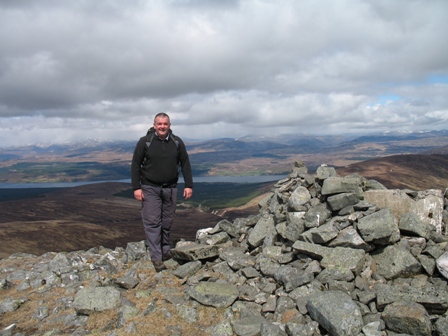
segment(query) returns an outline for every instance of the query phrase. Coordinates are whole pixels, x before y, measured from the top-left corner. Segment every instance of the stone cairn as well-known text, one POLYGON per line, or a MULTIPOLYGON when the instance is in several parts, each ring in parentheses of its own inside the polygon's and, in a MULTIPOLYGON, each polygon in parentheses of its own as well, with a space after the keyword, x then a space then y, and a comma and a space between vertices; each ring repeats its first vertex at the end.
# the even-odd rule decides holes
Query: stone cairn
MULTIPOLYGON (((196 242, 180 241, 172 251, 173 258, 165 263, 169 269, 158 274, 142 272, 152 266, 143 242, 129 243, 126 249, 94 248, 90 250, 67 253, 48 253, 38 257, 19 253, 0 261, 0 293, 4 299, 0 301, 0 319, 18 313, 37 295, 38 304, 28 319, 35 321, 33 330, 14 322, 0 331, 0 335, 40 335, 40 327, 58 322, 60 327, 48 332, 44 335, 90 335, 88 320, 92 314, 116 309, 117 317, 108 326, 94 332, 112 336, 124 334, 157 335, 143 328, 136 320, 139 316, 148 317, 160 308, 153 299, 143 311, 135 302, 144 299, 152 291, 135 289, 149 288, 159 281, 158 292, 176 309, 179 319, 194 325, 198 320, 198 307, 210 307, 222 315, 213 326, 201 327, 195 335, 229 336, 338 335, 448 335, 448 238, 446 233, 448 213, 448 190, 410 191, 390 191, 378 182, 355 175, 339 177, 334 168, 323 165, 312 176, 302 162, 297 161, 288 177, 276 183, 271 193, 259 203, 259 215, 236 219, 232 222, 222 219, 215 227, 198 231, 196 242), (174 293, 168 286, 162 274, 167 274, 181 281, 182 293, 174 293), (48 293, 59 290, 54 309, 45 299, 48 293), (388 198, 392 200, 390 207, 378 204, 388 198), (407 205, 397 210, 397 199, 407 205), (134 290, 134 300, 124 294, 134 290)), ((172 327, 165 335, 189 335, 180 327, 172 327)))

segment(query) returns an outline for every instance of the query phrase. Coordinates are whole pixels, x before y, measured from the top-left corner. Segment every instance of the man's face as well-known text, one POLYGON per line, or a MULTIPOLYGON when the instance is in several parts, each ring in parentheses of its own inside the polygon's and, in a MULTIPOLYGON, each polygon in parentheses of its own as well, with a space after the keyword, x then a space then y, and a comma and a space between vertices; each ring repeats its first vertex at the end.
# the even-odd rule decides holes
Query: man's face
POLYGON ((169 118, 165 117, 158 117, 155 119, 154 126, 155 131, 156 129, 157 134, 160 138, 164 139, 167 137, 169 129, 170 129, 170 122, 169 118))

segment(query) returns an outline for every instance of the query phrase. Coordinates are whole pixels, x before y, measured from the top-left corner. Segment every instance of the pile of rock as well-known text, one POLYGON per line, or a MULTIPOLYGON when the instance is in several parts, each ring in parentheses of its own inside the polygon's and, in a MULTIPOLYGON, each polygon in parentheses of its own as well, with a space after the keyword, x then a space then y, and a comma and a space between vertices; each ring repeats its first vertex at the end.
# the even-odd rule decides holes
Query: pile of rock
MULTIPOLYGON (((179 327, 163 331, 165 335, 189 335, 182 323, 198 324, 200 307, 210 307, 220 316, 213 325, 197 325, 196 334, 221 336, 280 335, 358 335, 372 336, 404 334, 415 335, 448 335, 448 239, 446 235, 448 192, 434 190, 422 192, 401 191, 398 198, 406 201, 405 211, 396 203, 396 195, 384 194, 383 199, 393 199, 390 207, 368 201, 383 193, 392 193, 379 183, 356 175, 340 177, 332 167, 321 166, 313 176, 302 163, 297 162, 290 175, 275 185, 272 193, 261 202, 259 215, 229 221, 223 219, 215 227, 199 231, 195 242, 181 241, 172 251, 174 258, 166 262, 168 270, 154 275, 143 242, 129 243, 127 249, 94 249, 82 252, 47 254, 40 257, 17 255, 0 261, 0 292, 7 292, 9 296, 0 302, 0 316, 20 311, 32 294, 21 297, 19 293, 34 293, 40 300, 30 319, 36 320, 35 335, 40 325, 58 322, 76 335, 89 334, 88 317, 96 312, 116 310, 117 318, 109 327, 99 330, 110 336, 129 333, 155 335, 159 333, 142 330, 144 324, 137 317, 147 318, 163 308, 153 300, 143 310, 134 302, 149 297, 154 289, 176 309, 179 327), (64 295, 59 295, 56 308, 45 302, 45 296, 61 287, 65 289, 64 295), (170 276, 181 282, 182 292, 169 288, 170 276), (23 263, 21 268, 11 267, 17 259, 23 263), (128 298, 131 291, 136 299, 128 298)), ((23 325, 11 324, 0 335, 25 335, 23 325)), ((54 329, 50 335, 57 335, 63 329, 54 329)))
POLYGON ((189 296, 205 305, 231 306, 240 313, 231 320, 236 335, 318 335, 321 327, 332 335, 375 335, 401 333, 416 335, 448 335, 448 294, 447 289, 448 267, 448 238, 442 234, 446 227, 448 195, 436 190, 421 192, 406 191, 407 197, 416 199, 415 207, 397 219, 391 208, 381 208, 364 200, 368 190, 386 190, 384 186, 375 181, 369 181, 358 175, 339 177, 333 167, 320 166, 315 177, 310 175, 303 164, 297 163, 289 177, 277 183, 272 194, 260 203, 260 214, 256 217, 236 220, 232 223, 222 220, 213 229, 201 231, 198 238, 199 244, 186 243, 172 252, 178 259, 191 260, 217 258, 213 265, 204 270, 200 262, 184 264, 179 269, 191 267, 191 271, 185 272, 176 271, 180 277, 189 277, 189 296), (426 200, 436 195, 441 201, 426 202, 427 218, 421 218, 420 200, 426 200), (208 268, 224 277, 226 283, 217 287, 218 277, 211 282, 207 274, 208 268), (428 224, 434 217, 441 218, 437 225, 428 224))

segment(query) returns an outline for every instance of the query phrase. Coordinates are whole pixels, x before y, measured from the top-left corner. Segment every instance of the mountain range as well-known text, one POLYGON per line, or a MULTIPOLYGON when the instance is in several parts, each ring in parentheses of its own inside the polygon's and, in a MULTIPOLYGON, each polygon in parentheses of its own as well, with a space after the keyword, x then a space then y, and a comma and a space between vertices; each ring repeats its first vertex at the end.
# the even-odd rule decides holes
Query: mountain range
MULTIPOLYGON (((248 136, 236 139, 228 138, 197 141, 185 140, 190 157, 194 176, 233 175, 257 175, 286 174, 295 160, 302 160, 312 171, 322 163, 338 167, 345 167, 352 164, 372 159, 394 155, 413 154, 446 154, 448 146, 448 130, 422 132, 388 132, 361 136, 345 135, 332 135, 320 136, 304 134, 293 134, 257 136, 248 136)), ((48 145, 33 145, 18 147, 0 148, 0 182, 59 182, 117 180, 129 178, 129 167, 136 141, 103 142, 95 140, 83 141, 85 142, 48 145)))

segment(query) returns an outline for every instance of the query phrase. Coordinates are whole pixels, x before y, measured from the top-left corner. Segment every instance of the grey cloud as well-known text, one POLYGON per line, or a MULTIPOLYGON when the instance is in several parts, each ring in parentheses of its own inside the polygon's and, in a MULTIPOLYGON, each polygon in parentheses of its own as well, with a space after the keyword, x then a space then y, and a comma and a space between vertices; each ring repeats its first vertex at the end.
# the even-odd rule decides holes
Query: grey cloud
POLYGON ((51 124, 55 120, 55 130, 68 126, 58 120, 68 118, 82 135, 92 132, 93 126, 109 122, 110 134, 104 129, 104 137, 113 136, 114 128, 140 129, 139 122, 162 110, 173 114, 180 129, 205 124, 218 135, 220 128, 235 134, 249 130, 277 127, 282 130, 305 128, 319 130, 318 123, 326 122, 325 130, 362 129, 377 129, 389 126, 398 127, 416 127, 420 124, 448 127, 445 115, 447 110, 446 83, 427 83, 426 79, 433 75, 448 75, 448 45, 444 42, 448 24, 448 2, 440 0, 429 2, 417 1, 340 1, 323 4, 315 1, 222 1, 188 0, 156 1, 49 1, 1 1, 0 6, 0 19, 3 28, 0 32, 0 118, 9 119, 0 124, 0 132, 15 129, 10 120, 35 124, 28 131, 38 132, 38 123, 51 124), (386 105, 377 98, 385 95, 398 95, 402 100, 386 105))

